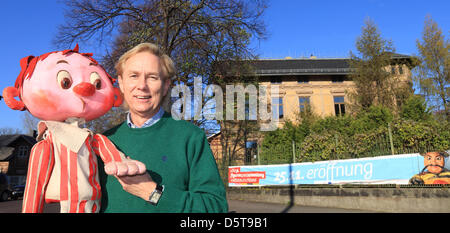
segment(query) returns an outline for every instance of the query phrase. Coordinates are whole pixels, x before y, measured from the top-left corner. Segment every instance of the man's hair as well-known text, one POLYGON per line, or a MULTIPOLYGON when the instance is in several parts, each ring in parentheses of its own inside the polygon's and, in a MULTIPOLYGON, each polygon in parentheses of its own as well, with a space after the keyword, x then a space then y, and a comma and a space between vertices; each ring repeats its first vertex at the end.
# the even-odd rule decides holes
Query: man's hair
POLYGON ((175 74, 176 70, 173 62, 171 58, 162 51, 157 45, 150 43, 142 43, 129 50, 121 56, 115 66, 116 71, 118 76, 123 76, 123 71, 124 65, 127 60, 134 55, 141 52, 148 52, 160 58, 161 66, 163 74, 163 79, 171 79, 175 74))
MULTIPOLYGON (((165 81, 170 81, 175 75, 176 70, 173 62, 171 58, 167 55, 156 45, 152 43, 142 43, 124 53, 119 59, 115 66, 116 71, 118 76, 122 77, 123 73, 123 69, 126 62, 129 58, 141 52, 148 52, 158 57, 159 57, 161 65, 163 75, 162 79, 165 81)), ((171 112, 171 105, 170 100, 171 94, 171 87, 169 87, 168 93, 164 96, 161 104, 163 109, 167 112, 171 112)), ((122 108, 129 111, 129 107, 125 100, 123 101, 122 108)))

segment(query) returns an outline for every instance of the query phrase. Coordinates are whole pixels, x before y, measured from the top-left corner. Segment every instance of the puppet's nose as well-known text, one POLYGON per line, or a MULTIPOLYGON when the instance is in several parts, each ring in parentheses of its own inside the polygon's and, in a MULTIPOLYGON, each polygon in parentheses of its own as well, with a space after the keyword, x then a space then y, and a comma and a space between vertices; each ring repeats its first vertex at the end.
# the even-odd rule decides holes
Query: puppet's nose
POLYGON ((92 96, 95 92, 95 86, 90 83, 86 82, 81 82, 83 83, 80 83, 73 88, 73 91, 77 94, 83 96, 92 96))

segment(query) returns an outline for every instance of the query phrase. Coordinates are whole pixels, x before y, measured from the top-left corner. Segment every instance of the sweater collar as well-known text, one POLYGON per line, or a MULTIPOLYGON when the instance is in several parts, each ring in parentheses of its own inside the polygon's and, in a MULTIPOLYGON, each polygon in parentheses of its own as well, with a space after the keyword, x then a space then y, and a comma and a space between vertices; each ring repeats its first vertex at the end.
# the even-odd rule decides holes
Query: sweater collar
POLYGON ((158 112, 152 117, 147 120, 141 127, 139 127, 132 123, 131 119, 130 112, 128 112, 127 117, 127 124, 129 128, 146 128, 151 126, 160 120, 164 114, 164 111, 161 107, 158 112))

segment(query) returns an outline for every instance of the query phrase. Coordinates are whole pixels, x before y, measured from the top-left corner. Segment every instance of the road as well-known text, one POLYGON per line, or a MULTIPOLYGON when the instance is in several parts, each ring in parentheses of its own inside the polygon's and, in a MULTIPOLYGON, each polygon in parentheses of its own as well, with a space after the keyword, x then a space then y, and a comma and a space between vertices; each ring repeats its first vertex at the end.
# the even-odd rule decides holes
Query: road
MULTIPOLYGON (((353 210, 349 209, 327 208, 322 207, 300 206, 292 206, 280 204, 268 203, 264 203, 244 201, 234 200, 228 200, 229 207, 229 211, 236 213, 369 213, 369 211, 353 210)), ((10 200, 12 201, 0 202, 0 213, 21 213, 22 200, 10 200)), ((53 203, 51 204, 45 204, 44 209, 44 213, 59 213, 59 203, 53 203)))
MULTIPOLYGON (((21 211, 22 203, 22 199, 18 199, 20 200, 13 200, 2 202, 0 202, 0 213, 20 213, 21 211)), ((59 203, 52 203, 50 204, 45 204, 44 207, 44 213, 58 213, 59 211, 59 203)))

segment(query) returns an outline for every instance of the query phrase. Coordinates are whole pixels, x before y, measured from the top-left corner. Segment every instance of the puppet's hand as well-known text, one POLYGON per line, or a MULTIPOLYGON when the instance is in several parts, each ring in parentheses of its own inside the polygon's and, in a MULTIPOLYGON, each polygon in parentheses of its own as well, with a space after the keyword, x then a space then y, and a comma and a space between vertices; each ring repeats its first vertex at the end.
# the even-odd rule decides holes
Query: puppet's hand
POLYGON ((414 176, 409 180, 409 184, 418 185, 423 185, 424 183, 424 181, 420 176, 416 175, 414 176))
POLYGON ((128 159, 129 158, 125 159, 121 162, 110 162, 105 164, 105 170, 106 174, 110 175, 123 176, 131 176, 143 174, 146 172, 146 165, 141 162, 136 160, 128 159))

